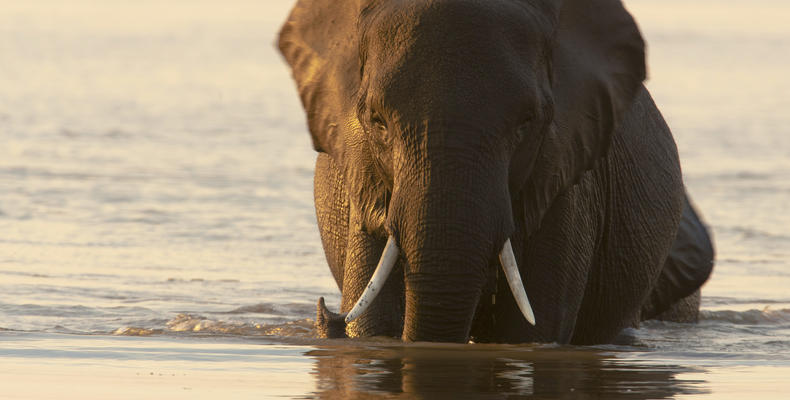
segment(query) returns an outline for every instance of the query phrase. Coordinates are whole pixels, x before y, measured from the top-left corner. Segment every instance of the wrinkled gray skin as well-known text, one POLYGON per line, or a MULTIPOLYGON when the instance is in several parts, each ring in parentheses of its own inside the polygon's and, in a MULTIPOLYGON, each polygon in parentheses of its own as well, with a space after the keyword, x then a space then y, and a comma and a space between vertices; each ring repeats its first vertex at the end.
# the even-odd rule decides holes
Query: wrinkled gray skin
POLYGON ((395 237, 401 253, 391 277, 368 311, 348 325, 319 302, 317 328, 325 337, 387 335, 408 341, 605 343, 611 341, 619 331, 652 317, 695 320, 698 307, 698 290, 711 272, 713 252, 707 232, 686 199, 675 144, 669 130, 642 82, 645 76, 644 45, 636 24, 619 1, 413 0, 299 0, 280 34, 279 46, 293 72, 306 113, 315 149, 319 152, 315 175, 315 203, 326 258, 342 294, 341 312, 349 312, 370 279, 389 235, 395 237), (538 322, 530 326, 518 310, 496 257, 509 237, 538 322))

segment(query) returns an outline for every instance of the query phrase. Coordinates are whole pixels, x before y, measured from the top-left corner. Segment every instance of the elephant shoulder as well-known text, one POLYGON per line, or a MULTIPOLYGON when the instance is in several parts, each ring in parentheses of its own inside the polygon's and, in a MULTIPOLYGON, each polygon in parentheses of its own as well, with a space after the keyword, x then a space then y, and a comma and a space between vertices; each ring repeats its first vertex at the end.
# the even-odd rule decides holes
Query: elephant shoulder
POLYGON ((611 148, 607 157, 607 166, 605 173, 611 184, 617 191, 621 206, 632 206, 639 204, 654 217, 673 215, 675 222, 679 220, 683 205, 684 189, 678 153, 671 131, 646 88, 642 86, 640 90, 614 135, 611 148))
POLYGON ((679 159, 676 145, 670 129, 648 90, 642 85, 633 102, 629 108, 615 134, 615 142, 619 142, 627 151, 640 159, 647 161, 653 161, 668 168, 676 166, 679 173, 679 159))

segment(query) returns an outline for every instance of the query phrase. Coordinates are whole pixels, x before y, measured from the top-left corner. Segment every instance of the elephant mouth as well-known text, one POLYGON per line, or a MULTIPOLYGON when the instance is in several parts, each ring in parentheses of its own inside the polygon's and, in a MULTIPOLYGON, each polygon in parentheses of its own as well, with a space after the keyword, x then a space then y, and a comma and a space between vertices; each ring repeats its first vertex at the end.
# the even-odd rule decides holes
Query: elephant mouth
MULTIPOLYGON (((352 322, 365 312, 376 297, 381 291, 392 270, 398 259, 400 251, 393 236, 390 236, 374 273, 362 294, 352 308, 344 317, 346 323, 352 322)), ((536 325, 535 317, 521 279, 517 264, 510 240, 507 239, 499 255, 500 263, 504 271, 509 287, 522 314, 531 325, 536 325)))

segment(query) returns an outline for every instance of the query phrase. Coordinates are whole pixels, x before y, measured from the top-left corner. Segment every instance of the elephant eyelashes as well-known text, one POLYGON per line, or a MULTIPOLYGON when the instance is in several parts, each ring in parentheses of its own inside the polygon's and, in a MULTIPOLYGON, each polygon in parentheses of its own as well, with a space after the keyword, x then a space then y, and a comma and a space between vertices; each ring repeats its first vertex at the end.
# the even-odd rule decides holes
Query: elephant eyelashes
POLYGON ((367 125, 368 142, 374 161, 374 166, 379 176, 392 187, 393 178, 391 170, 392 168, 392 160, 389 147, 390 143, 390 139, 388 133, 388 129, 385 120, 376 112, 372 112, 367 125))
POLYGON ((374 140, 378 142, 378 144, 382 145, 388 143, 387 137, 387 133, 388 129, 385 120, 377 113, 372 113, 370 120, 370 134, 374 140))
POLYGON ((382 117, 377 113, 373 113, 370 119, 370 121, 372 129, 379 130, 386 130, 387 128, 386 123, 382 117))
POLYGON ((513 137, 513 143, 514 147, 519 145, 524 139, 531 125, 531 121, 528 120, 516 128, 513 137))
POLYGON ((376 120, 375 120, 371 123, 373 123, 373 129, 376 131, 380 132, 384 132, 387 130, 386 126, 383 122, 376 120))

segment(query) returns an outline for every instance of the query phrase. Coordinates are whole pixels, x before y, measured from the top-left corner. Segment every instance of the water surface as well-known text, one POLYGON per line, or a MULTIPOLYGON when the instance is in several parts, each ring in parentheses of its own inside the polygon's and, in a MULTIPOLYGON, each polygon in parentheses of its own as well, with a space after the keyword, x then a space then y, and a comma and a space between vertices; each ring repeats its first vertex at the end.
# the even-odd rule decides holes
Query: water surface
POLYGON ((790 385, 790 267, 790 161, 789 124, 790 8, 783 1, 626 0, 649 45, 649 87, 676 136, 689 192, 711 226, 719 255, 714 275, 703 291, 702 321, 696 325, 651 322, 636 330, 626 330, 615 345, 588 347, 545 345, 406 345, 387 339, 318 341, 311 336, 315 302, 320 295, 335 309, 340 297, 324 260, 312 205, 313 153, 294 86, 272 43, 292 1, 80 1, 40 1, 3 4, 0 21, 0 223, 0 394, 5 398, 48 398, 65 393, 85 398, 194 397, 426 397, 442 395, 633 398, 780 398, 790 385))

